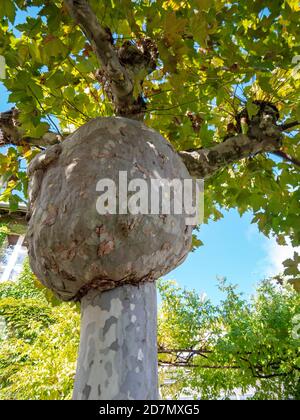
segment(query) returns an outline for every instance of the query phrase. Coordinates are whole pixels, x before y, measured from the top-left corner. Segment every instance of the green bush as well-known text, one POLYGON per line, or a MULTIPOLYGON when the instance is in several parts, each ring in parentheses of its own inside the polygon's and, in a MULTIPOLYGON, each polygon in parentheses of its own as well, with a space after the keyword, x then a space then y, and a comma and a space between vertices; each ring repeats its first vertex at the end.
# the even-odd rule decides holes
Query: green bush
POLYGON ((0 299, 8 298, 23 299, 29 298, 38 299, 38 301, 42 301, 47 302, 44 291, 42 286, 38 287, 37 279, 36 279, 31 270, 27 259, 24 264, 23 270, 16 282, 6 282, 0 283, 0 299))
POLYGON ((70 399, 73 387, 79 338, 80 315, 76 305, 64 303, 54 306, 48 301, 42 288, 37 288, 35 279, 26 263, 22 274, 17 282, 8 282, 0 284, 0 317, 5 320, 6 327, 0 339, 0 399, 43 399, 70 399))
POLYGON ((5 224, 4 223, 0 223, 0 250, 1 248, 1 247, 7 235, 8 230, 5 224))
POLYGON ((300 312, 300 295, 288 284, 284 283, 281 287, 271 279, 260 283, 252 299, 245 299, 235 286, 228 284, 225 280, 220 282, 219 287, 225 298, 216 306, 207 299, 203 300, 195 290, 185 290, 170 282, 162 282, 158 284, 161 296, 158 327, 158 345, 160 349, 159 359, 162 366, 161 372, 162 396, 177 398, 186 392, 205 399, 230 398, 238 389, 240 393, 250 393, 253 399, 299 399, 300 381, 300 324, 298 320, 300 312))
MULTIPOLYGON (((161 302, 159 315, 158 344, 160 349, 185 349, 185 353, 195 350, 204 349, 203 355, 194 355, 185 366, 176 366, 178 353, 160 353, 159 358, 164 367, 160 373, 162 396, 177 398, 188 389, 188 394, 210 399, 218 398, 222 392, 225 397, 230 396, 238 386, 242 392, 247 392, 250 388, 255 389, 253 399, 285 399, 291 397, 299 399, 300 383, 299 338, 293 336, 294 321, 300 310, 300 296, 287 284, 280 288, 273 282, 262 282, 251 302, 244 300, 231 285, 223 283, 219 286, 224 293, 224 299, 217 307, 208 300, 204 300, 194 291, 184 290, 169 282, 159 283, 161 302), (166 368, 166 363, 176 364, 170 368, 166 368), (171 385, 167 383, 164 379, 172 379, 171 385), (226 369, 232 365, 234 369, 226 369)), ((62 400, 71 398, 73 388, 79 338, 80 313, 76 304, 59 303, 37 281, 26 262, 22 273, 17 282, 0 283, 0 321, 5 321, 5 327, 0 323, 0 399, 62 400)))

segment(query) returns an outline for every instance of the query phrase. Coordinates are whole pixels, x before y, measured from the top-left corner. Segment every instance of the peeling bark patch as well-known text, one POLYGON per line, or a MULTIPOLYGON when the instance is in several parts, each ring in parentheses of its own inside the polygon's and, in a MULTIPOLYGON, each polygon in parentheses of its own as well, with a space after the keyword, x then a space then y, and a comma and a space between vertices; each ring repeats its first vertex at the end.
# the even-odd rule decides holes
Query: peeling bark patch
POLYGON ((98 248, 98 256, 102 256, 110 254, 114 249, 115 247, 114 241, 110 240, 109 241, 105 241, 101 242, 101 243, 98 248))
POLYGON ((88 400, 89 398, 89 397, 91 390, 91 386, 90 386, 86 384, 83 390, 83 399, 88 400))
POLYGON ((97 226, 95 230, 96 234, 100 237, 100 235, 104 233, 105 232, 105 228, 104 225, 99 225, 101 226, 97 226))
POLYGON ((86 385, 91 387, 88 399, 96 399, 100 400, 157 399, 157 368, 156 333, 156 292, 154 284, 149 283, 136 287, 129 285, 106 292, 100 293, 96 290, 90 290, 82 300, 82 324, 81 328, 82 334, 80 342, 79 358, 75 382, 74 399, 86 399, 86 385), (137 323, 140 327, 140 332, 134 327, 137 323), (132 316, 136 317, 136 323, 132 323, 132 316), (99 385, 101 392, 99 396, 99 385))
POLYGON ((103 330, 103 335, 105 336, 108 331, 112 325, 112 324, 116 324, 117 322, 117 318, 113 316, 109 318, 105 323, 103 330))
POLYGON ((90 368, 92 366, 95 355, 95 350, 96 346, 95 339, 91 335, 89 342, 89 350, 87 354, 87 362, 89 365, 90 368))
POLYGON ((114 351, 118 351, 119 347, 118 340, 115 341, 111 344, 109 348, 114 351))
POLYGON ((105 365, 105 369, 107 374, 109 378, 111 377, 113 373, 112 364, 111 362, 107 362, 105 365))
POLYGON ((72 172, 78 163, 78 161, 74 161, 65 168, 65 172, 66 178, 67 179, 70 177, 72 172))
POLYGON ((51 226, 55 224, 58 213, 58 208, 54 207, 53 205, 49 205, 48 210, 47 216, 43 223, 43 225, 46 225, 51 226))
POLYGON ((63 271, 59 273, 61 274, 61 275, 63 279, 64 279, 71 282, 76 282, 76 278, 71 275, 68 273, 64 271, 63 271))
POLYGON ((164 243, 162 246, 161 250, 163 251, 167 251, 171 249, 171 244, 169 243, 164 243))

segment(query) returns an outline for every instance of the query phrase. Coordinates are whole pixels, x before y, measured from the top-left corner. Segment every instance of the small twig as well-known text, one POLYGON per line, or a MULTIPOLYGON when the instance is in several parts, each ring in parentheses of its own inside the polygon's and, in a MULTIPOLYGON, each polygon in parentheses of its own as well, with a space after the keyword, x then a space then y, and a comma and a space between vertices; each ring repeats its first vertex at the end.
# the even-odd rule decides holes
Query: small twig
POLYGON ((300 125, 300 122, 298 121, 293 121, 295 122, 285 123, 287 124, 282 124, 280 127, 281 131, 285 131, 300 125))
POLYGON ((179 367, 190 368, 194 368, 213 369, 222 369, 226 370, 235 369, 241 369, 241 367, 239 366, 230 366, 224 365, 226 366, 218 365, 206 365, 194 364, 190 364, 182 362, 161 361, 160 362, 159 360, 159 365, 162 366, 179 367))
POLYGON ((282 151, 275 151, 271 153, 273 154, 280 157, 289 162, 294 164, 295 165, 300 167, 300 161, 297 159, 289 155, 282 151))

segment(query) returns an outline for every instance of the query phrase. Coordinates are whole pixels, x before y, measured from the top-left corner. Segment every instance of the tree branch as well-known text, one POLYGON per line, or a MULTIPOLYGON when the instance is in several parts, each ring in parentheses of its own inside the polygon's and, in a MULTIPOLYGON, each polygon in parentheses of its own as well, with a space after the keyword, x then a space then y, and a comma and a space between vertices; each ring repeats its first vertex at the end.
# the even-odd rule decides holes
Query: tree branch
MULTIPOLYGON (((189 363, 180 362, 164 361, 159 361, 157 365, 164 367, 164 366, 176 368, 180 367, 185 368, 197 368, 204 369, 225 370, 239 370, 243 368, 241 366, 233 365, 205 365, 189 363)), ((288 372, 277 372, 266 374, 258 373, 253 366, 249 366, 253 377, 260 379, 271 379, 279 377, 286 377, 291 374, 292 374, 294 370, 298 370, 299 369, 294 367, 288 372)))
POLYGON ((18 121, 19 112, 15 107, 10 110, 5 112, 0 113, 0 146, 8 145, 12 145, 21 146, 28 145, 38 147, 46 147, 58 143, 62 140, 61 136, 55 133, 51 132, 45 133, 42 137, 38 138, 26 137, 18 121))
POLYGON ((276 154, 282 157, 295 165, 300 166, 300 162, 296 159, 286 154, 280 150, 282 143, 282 126, 278 126, 269 121, 256 121, 250 127, 247 135, 241 134, 231 137, 220 143, 210 148, 205 148, 194 150, 178 152, 192 176, 203 179, 208 178, 215 174, 218 170, 225 167, 230 164, 251 156, 262 153, 269 152, 276 154))
POLYGON ((213 369, 225 369, 223 370, 232 369, 241 369, 241 367, 239 366, 216 365, 204 365, 187 363, 181 362, 164 361, 160 361, 158 362, 159 366, 179 367, 190 368, 194 368, 213 369))
POLYGON ((189 349, 166 349, 159 347, 158 350, 158 354, 171 354, 184 353, 188 353, 194 355, 210 354, 214 352, 213 351, 204 349, 203 350, 189 349))
POLYGON ((66 6, 70 14, 79 25, 86 36, 91 43, 93 49, 100 63, 103 67, 108 77, 112 83, 113 94, 118 107, 122 109, 125 106, 133 102, 133 84, 128 75, 124 66, 122 66, 115 50, 111 42, 111 35, 100 24, 95 14, 91 8, 87 0, 64 0, 66 6))
POLYGON ((300 167, 300 161, 297 159, 291 156, 280 150, 279 151, 271 152, 274 154, 295 165, 300 167))
POLYGON ((294 365, 290 372, 286 373, 280 372, 280 364, 283 359, 269 363, 264 369, 260 364, 254 365, 251 363, 249 359, 240 355, 244 354, 248 356, 253 355, 253 352, 237 353, 236 356, 238 356, 233 365, 214 364, 210 365, 198 363, 193 363, 194 356, 199 356, 204 357, 208 360, 210 358, 203 353, 211 354, 215 353, 211 350, 175 349, 165 349, 159 346, 158 350, 158 354, 167 354, 175 356, 175 360, 159 360, 159 365, 161 366, 190 368, 213 369, 243 369, 243 366, 239 365, 239 359, 247 363, 248 364, 248 368, 251 372, 253 377, 261 379, 269 379, 283 376, 287 376, 297 369, 294 365))
POLYGON ((140 114, 145 106, 140 94, 136 97, 133 95, 135 90, 139 91, 144 78, 156 68, 156 62, 158 54, 157 49, 152 41, 148 39, 141 39, 135 45, 128 41, 123 44, 121 48, 117 49, 113 44, 112 34, 108 28, 102 27, 90 5, 88 0, 63 0, 71 16, 78 24, 91 44, 101 66, 101 70, 96 73, 97 78, 103 85, 108 97, 112 99, 117 114, 133 118, 140 114))
POLYGON ((282 131, 286 131, 293 128, 297 126, 300 126, 300 121, 293 121, 295 122, 285 123, 287 124, 282 124, 280 127, 282 131))
POLYGON ((276 138, 266 136, 262 139, 255 139, 243 134, 240 134, 229 138, 225 141, 210 148, 205 148, 192 151, 183 151, 179 153, 191 175, 192 176, 204 179, 210 177, 216 173, 219 169, 223 168, 232 163, 257 154, 265 152, 273 152, 279 150, 281 143, 281 135, 276 138))

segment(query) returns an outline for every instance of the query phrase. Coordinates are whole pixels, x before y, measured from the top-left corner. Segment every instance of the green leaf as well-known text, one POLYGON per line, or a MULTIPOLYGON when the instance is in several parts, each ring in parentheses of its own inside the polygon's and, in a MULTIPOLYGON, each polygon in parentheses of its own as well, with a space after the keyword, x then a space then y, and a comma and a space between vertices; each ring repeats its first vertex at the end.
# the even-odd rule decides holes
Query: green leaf
POLYGON ((4 0, 1 2, 0 13, 0 18, 6 17, 11 21, 9 22, 14 23, 15 18, 16 14, 16 7, 13 0, 4 0))
POLYGON ((254 104, 252 101, 248 101, 246 106, 247 108, 248 115, 250 120, 255 116, 256 116, 259 110, 259 106, 254 104))
POLYGON ((18 210, 18 208, 20 201, 22 201, 20 197, 16 195, 10 195, 9 200, 10 209, 13 213, 14 212, 18 210))
POLYGON ((195 0, 195 6, 198 10, 202 11, 206 11, 210 9, 213 5, 214 6, 215 1, 213 0, 195 0))

